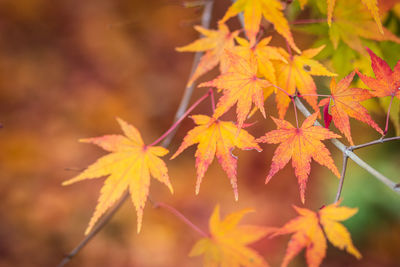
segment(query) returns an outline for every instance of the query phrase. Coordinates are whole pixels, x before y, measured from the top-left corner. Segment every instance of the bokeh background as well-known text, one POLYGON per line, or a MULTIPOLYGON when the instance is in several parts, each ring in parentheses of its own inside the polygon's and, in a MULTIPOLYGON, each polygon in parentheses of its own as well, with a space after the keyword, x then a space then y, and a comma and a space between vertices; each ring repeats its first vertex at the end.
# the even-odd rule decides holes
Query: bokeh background
MULTIPOLYGON (((105 153, 95 146, 76 142, 80 138, 121 132, 114 117, 119 116, 140 129, 146 143, 152 142, 170 126, 185 86, 194 54, 176 52, 174 48, 188 43, 198 37, 192 26, 200 23, 201 8, 184 8, 181 1, 96 0, 74 1, 27 0, 11 1, 0 1, 0 122, 4 125, 0 132, 0 266, 55 266, 84 237, 83 233, 95 207, 103 179, 82 182, 66 187, 61 186, 61 182, 72 177, 105 153)), ((194 148, 189 149, 173 161, 166 159, 175 193, 171 195, 165 186, 152 179, 150 194, 154 200, 167 203, 180 211, 202 229, 207 230, 209 217, 215 205, 220 204, 223 215, 251 206, 256 212, 247 216, 243 222, 268 226, 280 226, 296 215, 291 205, 300 205, 297 183, 291 167, 286 167, 266 186, 264 182, 275 146, 265 144, 261 153, 253 151, 234 151, 238 156, 239 201, 235 203, 229 180, 215 161, 210 167, 203 181, 199 195, 195 196, 194 148)), ((136 214, 132 204, 128 200, 107 225, 67 266, 144 266, 201 266, 202 258, 188 258, 188 254, 199 235, 165 210, 154 209, 149 201, 145 208, 142 232, 136 235, 136 214)), ((355 244, 365 257, 360 261, 330 246, 323 266, 398 266, 398 254, 400 247, 400 197, 350 161, 343 194, 343 204, 359 208, 359 213, 344 223, 350 230, 355 244)), ((333 201, 338 181, 326 168, 313 164, 307 191, 305 207, 315 210, 333 201)), ((394 181, 399 182, 400 143, 388 143, 358 151, 360 156, 394 181)), ((272 266, 279 266, 284 254, 289 236, 272 239, 263 239, 253 245, 272 266)), ((361 123, 352 121, 355 142, 360 143, 378 138, 378 134, 361 123)), ((270 119, 265 120, 258 114, 249 121, 258 123, 247 129, 257 137, 274 128, 270 119)), ((193 127, 192 120, 186 119, 168 149, 175 151, 188 130, 193 127)), ((223 15, 230 1, 218 0, 214 7, 212 25, 223 15)), ((304 49, 315 40, 315 36, 295 32, 295 41, 304 49)), ((193 112, 210 114, 210 104, 206 101, 193 112)), ((272 99, 267 101, 267 114, 277 115, 272 99)), ((305 266, 303 252, 293 262, 291 266, 305 266)), ((341 167, 341 155, 328 143, 337 164, 341 167)), ((379 125, 384 125, 384 113, 373 115, 379 125)), ((208 89, 195 89, 192 102, 208 89)), ((273 36, 274 45, 282 45, 280 36, 273 36)), ((326 87, 327 79, 318 79, 319 84, 326 87)), ((231 20, 229 26, 238 28, 238 22, 231 20)), ((217 72, 212 72, 202 80, 211 79, 217 72)), ((226 118, 233 118, 231 113, 226 118)))

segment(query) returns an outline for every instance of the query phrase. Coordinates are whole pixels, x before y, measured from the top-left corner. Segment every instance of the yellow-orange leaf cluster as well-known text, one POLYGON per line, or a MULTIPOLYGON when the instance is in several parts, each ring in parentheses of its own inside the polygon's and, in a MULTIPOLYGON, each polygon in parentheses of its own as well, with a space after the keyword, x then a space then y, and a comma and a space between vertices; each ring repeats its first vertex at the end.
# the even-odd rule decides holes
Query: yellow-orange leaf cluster
POLYGON ((277 0, 238 0, 229 8, 224 16, 221 20, 221 22, 225 22, 230 18, 235 16, 243 11, 244 15, 244 27, 251 44, 254 44, 256 41, 256 37, 259 30, 261 19, 263 17, 274 25, 276 31, 284 37, 293 49, 299 52, 299 50, 294 41, 290 30, 288 22, 284 16, 282 11, 283 7, 281 2, 277 0))
POLYGON ((293 234, 289 242, 286 253, 281 266, 286 267, 293 257, 295 257, 304 247, 306 250, 305 257, 309 267, 318 267, 321 263, 326 254, 327 244, 326 238, 330 241, 332 245, 353 255, 359 260, 362 256, 352 242, 350 234, 344 226, 340 222, 346 220, 358 212, 358 208, 338 207, 339 203, 335 203, 322 208, 317 212, 294 206, 299 216, 285 224, 285 225, 274 232, 273 236, 289 234, 293 234))

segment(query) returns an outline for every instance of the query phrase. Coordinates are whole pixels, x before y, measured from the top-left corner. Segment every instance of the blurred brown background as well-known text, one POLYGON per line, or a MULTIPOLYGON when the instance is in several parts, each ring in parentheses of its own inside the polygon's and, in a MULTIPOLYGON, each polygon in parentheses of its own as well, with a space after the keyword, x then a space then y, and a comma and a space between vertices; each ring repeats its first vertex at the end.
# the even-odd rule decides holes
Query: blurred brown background
MULTIPOLYGON (((118 116, 140 129, 146 143, 152 142, 170 126, 189 74, 193 54, 175 52, 174 48, 188 43, 197 38, 192 26, 200 23, 201 8, 183 8, 180 1, 98 0, 75 1, 25 0, 11 1, 3 0, 0 4, 0 121, 4 126, 0 133, 0 266, 55 266, 83 237, 83 233, 95 207, 103 179, 82 182, 63 188, 61 182, 74 176, 80 170, 105 153, 93 145, 77 143, 78 138, 97 136, 121 132, 114 118, 118 116)), ((243 208, 254 207, 258 212, 245 217, 244 222, 269 226, 280 226, 296 215, 290 204, 300 205, 297 183, 291 167, 286 167, 265 187, 264 182, 275 146, 265 144, 263 153, 252 151, 234 151, 238 156, 239 202, 235 202, 229 181, 219 165, 215 161, 210 167, 203 181, 199 195, 195 196, 194 147, 173 161, 166 159, 175 194, 171 196, 166 187, 153 179, 150 190, 152 198, 174 206, 202 229, 207 230, 209 217, 215 205, 219 202, 224 215, 243 208)), ((132 204, 127 201, 114 218, 67 266, 201 266, 201 258, 188 258, 187 254, 199 235, 163 209, 153 209, 149 201, 145 209, 142 232, 136 235, 136 215, 132 204)), ((361 208, 359 213, 345 224, 352 233, 355 244, 363 254, 363 260, 358 261, 347 254, 331 247, 322 266, 398 266, 398 252, 400 248, 400 197, 375 181, 373 177, 351 163, 343 194, 344 204, 361 208)), ((316 209, 332 201, 336 192, 337 180, 327 169, 313 164, 307 194, 306 208, 316 209)), ((400 161, 398 144, 387 144, 363 150, 360 155, 387 176, 398 179, 400 161)), ((264 239, 254 245, 272 266, 278 266, 284 254, 289 236, 272 239, 264 239)), ((354 140, 359 143, 377 138, 377 133, 354 121, 354 140)), ((257 137, 274 128, 269 118, 265 122, 259 114, 252 121, 260 122, 248 130, 257 137)), ((193 127, 191 120, 185 120, 169 149, 174 152, 189 129, 193 127)), ((215 18, 221 18, 230 2, 219 0, 214 7, 212 26, 216 25, 215 18)), ((210 113, 209 102, 204 102, 194 113, 210 113)), ((292 266, 303 266, 305 261, 302 254, 293 261, 292 266)), ((310 43, 307 36, 297 36, 299 45, 310 43)), ((275 115, 276 111, 271 99, 266 112, 275 115)), ((196 99, 207 90, 198 88, 192 99, 196 99)), ((341 155, 334 151, 336 165, 341 166, 341 155)), ((384 124, 382 116, 376 118, 380 125, 384 124)), ((238 23, 232 20, 230 25, 234 27, 238 23)))

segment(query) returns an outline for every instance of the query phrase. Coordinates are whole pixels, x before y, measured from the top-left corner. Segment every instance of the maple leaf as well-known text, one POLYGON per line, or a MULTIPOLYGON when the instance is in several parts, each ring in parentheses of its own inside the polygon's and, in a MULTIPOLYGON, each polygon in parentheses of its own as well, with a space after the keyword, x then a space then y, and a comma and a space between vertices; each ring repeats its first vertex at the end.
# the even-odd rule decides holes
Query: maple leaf
POLYGON ((84 234, 88 234, 98 220, 114 202, 120 198, 126 190, 129 190, 131 198, 137 212, 137 232, 139 233, 141 229, 143 211, 148 194, 150 182, 150 174, 156 179, 165 184, 173 194, 173 189, 169 180, 167 168, 165 164, 159 157, 167 154, 168 150, 160 146, 146 146, 143 141, 139 132, 136 128, 121 119, 116 118, 121 127, 125 135, 107 135, 100 137, 81 139, 80 142, 92 143, 111 153, 102 157, 77 176, 64 182, 63 185, 68 185, 82 180, 98 178, 104 176, 108 176, 101 190, 101 193, 94 213, 84 234))
POLYGON ((335 125, 345 136, 352 146, 354 145, 351 135, 350 129, 349 116, 365 123, 366 123, 383 135, 383 132, 375 122, 373 121, 366 108, 359 103, 372 97, 372 96, 368 90, 357 88, 349 88, 355 74, 354 71, 337 83, 333 77, 330 84, 331 93, 331 97, 323 99, 319 104, 321 106, 328 105, 332 101, 331 110, 332 119, 335 125))
MULTIPOLYGON (((376 23, 381 34, 384 34, 384 32, 382 24, 380 19, 378 5, 377 0, 362 0, 363 4, 368 8, 376 23)), ((327 11, 328 23, 330 27, 332 23, 332 15, 333 13, 336 0, 327 0, 327 11)))
POLYGON ((356 69, 357 73, 363 82, 372 90, 371 92, 374 96, 378 97, 382 97, 389 96, 396 97, 400 99, 400 59, 397 63, 393 71, 390 67, 384 60, 377 56, 374 52, 367 48, 369 54, 371 59, 371 66, 375 74, 375 78, 370 77, 361 73, 356 69))
POLYGON ((237 158, 232 154, 232 150, 236 147, 245 150, 256 149, 257 151, 261 151, 261 149, 256 142, 254 137, 246 131, 242 129, 239 130, 232 122, 219 120, 205 115, 195 115, 191 117, 198 126, 188 132, 181 145, 171 158, 172 160, 188 147, 194 144, 199 143, 195 154, 196 160, 197 177, 196 188, 196 194, 199 194, 200 185, 205 173, 215 156, 228 176, 231 182, 234 191, 235 199, 238 200, 237 181, 236 173, 237 165, 237 158))
MULTIPOLYGON (((331 26, 329 29, 329 36, 331 41, 336 49, 338 46, 339 40, 343 40, 348 46, 360 53, 364 53, 362 42, 360 37, 377 41, 382 41, 386 40, 400 43, 400 38, 399 38, 384 27, 378 28, 375 26, 375 22, 371 18, 365 6, 359 4, 359 0, 348 0, 344 1, 339 1, 336 5, 332 17, 333 17, 331 26), (381 35, 380 29, 384 32, 381 35)), ((374 5, 372 4, 367 4, 368 9, 374 5)), ((373 1, 368 1, 372 3, 373 1)))
POLYGON ((254 211, 250 209, 245 209, 231 214, 221 221, 220 216, 220 209, 218 204, 214 210, 209 222, 210 233, 210 237, 200 239, 193 247, 189 255, 190 257, 204 255, 204 267, 211 267, 223 266, 236 267, 242 266, 251 267, 264 267, 268 266, 267 262, 254 250, 246 246, 264 237, 276 229, 250 225, 238 225, 239 222, 245 214, 254 211))
POLYGON ((256 141, 259 142, 274 144, 280 144, 274 153, 270 170, 266 179, 266 183, 292 159, 292 163, 298 182, 300 190, 301 201, 305 203, 305 191, 307 182, 311 167, 310 168, 311 159, 313 159, 321 165, 328 167, 336 176, 341 177, 328 150, 321 141, 326 139, 339 138, 340 136, 320 126, 313 126, 318 115, 318 111, 312 115, 307 117, 300 128, 296 128, 287 121, 278 119, 271 117, 279 129, 268 132, 256 141))
POLYGON ((195 26, 194 28, 206 37, 201 38, 185 46, 176 48, 176 50, 180 52, 187 51, 193 52, 202 51, 206 51, 204 55, 202 56, 196 69, 188 82, 188 87, 197 79, 204 74, 212 69, 220 63, 220 70, 222 74, 227 68, 227 61, 224 57, 224 49, 230 49, 234 47, 234 38, 238 35, 239 31, 230 32, 228 27, 225 24, 221 23, 218 26, 218 30, 212 30, 204 28, 200 26, 195 26))
POLYGON ((251 108, 253 101, 265 118, 264 101, 263 88, 270 87, 272 83, 257 77, 258 69, 257 61, 254 55, 250 54, 248 58, 243 57, 231 51, 226 51, 230 66, 228 70, 220 75, 214 80, 200 84, 199 87, 215 87, 223 90, 223 95, 219 100, 213 116, 217 118, 227 112, 237 101, 237 111, 238 129, 242 128, 244 122, 251 108))
POLYGON ((346 220, 354 215, 359 210, 356 208, 338 207, 339 202, 321 208, 317 213, 310 210, 294 206, 294 208, 300 216, 293 219, 287 223, 282 227, 275 231, 271 237, 293 233, 281 266, 284 267, 304 248, 306 248, 306 259, 308 267, 318 267, 321 263, 326 254, 327 244, 326 238, 336 247, 353 255, 358 259, 362 257, 360 253, 355 247, 352 242, 350 234, 344 226, 338 222, 346 220))
MULTIPOLYGON (((311 76, 311 75, 322 76, 335 76, 337 75, 329 71, 321 64, 312 58, 321 52, 324 46, 320 46, 322 47, 305 50, 299 55, 290 56, 286 51, 280 50, 282 54, 288 63, 280 62, 276 62, 276 69, 278 74, 277 79, 277 85, 289 94, 294 95, 297 90, 301 95, 305 95, 304 98, 314 109, 316 111, 318 110, 317 97, 317 91, 316 86, 311 76)), ((286 113, 288 107, 291 100, 288 95, 280 90, 276 90, 276 100, 280 119, 283 119, 286 113)))
MULTIPOLYGON (((258 66, 258 70, 262 76, 273 84, 276 84, 275 68, 272 61, 273 60, 283 61, 281 62, 287 63, 286 59, 282 56, 278 48, 268 45, 270 42, 272 37, 266 37, 259 41, 256 45, 252 46, 248 40, 239 37, 236 37, 236 39, 240 45, 235 47, 235 51, 237 51, 237 54, 245 58, 250 58, 250 54, 254 54, 257 61, 258 66)), ((264 98, 266 92, 264 90, 264 98)))
POLYGON ((282 12, 283 8, 282 3, 277 0, 236 0, 230 7, 220 22, 225 22, 225 21, 243 11, 244 13, 244 21, 246 33, 249 39, 251 44, 254 44, 256 40, 256 36, 259 30, 260 25, 262 16, 273 24, 276 31, 284 37, 293 49, 299 52, 299 50, 294 42, 288 23, 282 12))

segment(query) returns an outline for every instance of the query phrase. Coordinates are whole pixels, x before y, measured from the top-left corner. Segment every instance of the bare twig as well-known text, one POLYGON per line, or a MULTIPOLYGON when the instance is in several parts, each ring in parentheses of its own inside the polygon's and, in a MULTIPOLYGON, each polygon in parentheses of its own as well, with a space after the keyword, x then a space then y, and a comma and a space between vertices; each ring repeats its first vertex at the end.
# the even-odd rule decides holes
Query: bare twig
POLYGON ((347 168, 348 157, 346 153, 343 152, 343 162, 342 171, 339 184, 338 187, 338 189, 335 200, 335 203, 339 201, 341 194, 343 186, 345 175, 347 168))
POLYGON ((88 235, 72 250, 69 254, 65 256, 61 262, 56 266, 58 267, 62 267, 70 261, 82 248, 86 246, 89 241, 104 227, 122 205, 129 197, 129 194, 127 190, 124 194, 114 207, 105 215, 99 221, 88 235))
POLYGON ((377 144, 381 144, 385 142, 391 141, 400 140, 400 136, 396 136, 398 137, 393 137, 381 139, 381 138, 377 140, 362 144, 354 146, 349 147, 350 150, 354 151, 354 150, 366 147, 377 144))
MULTIPOLYGON (((186 110, 192 95, 195 87, 195 83, 190 84, 192 85, 186 87, 181 101, 177 111, 175 115, 174 122, 176 122, 183 115, 186 110)), ((205 3, 202 18, 202 23, 201 23, 203 28, 210 28, 211 17, 213 6, 213 1, 207 1, 205 3)), ((190 75, 188 81, 190 80, 198 65, 203 54, 203 52, 196 52, 191 69, 190 75)), ((170 143, 176 132, 179 128, 179 125, 168 137, 164 139, 163 146, 170 143)))
MULTIPOLYGON (((68 254, 63 259, 57 267, 62 267, 72 259, 93 237, 103 228, 119 209, 122 205, 129 197, 128 190, 114 206, 108 213, 101 218, 90 233, 68 254)), ((193 86, 186 87, 180 104, 175 116, 174 122, 176 122, 185 112, 188 106, 194 88, 194 84, 193 86)), ((213 1, 211 0, 206 2, 205 3, 202 18, 202 27, 209 28, 213 6, 213 1)), ((198 51, 195 56, 190 77, 196 68, 198 64, 203 53, 198 51)), ((167 147, 170 143, 172 139, 176 132, 177 128, 175 128, 175 131, 169 133, 168 137, 163 141, 162 146, 167 147)))

